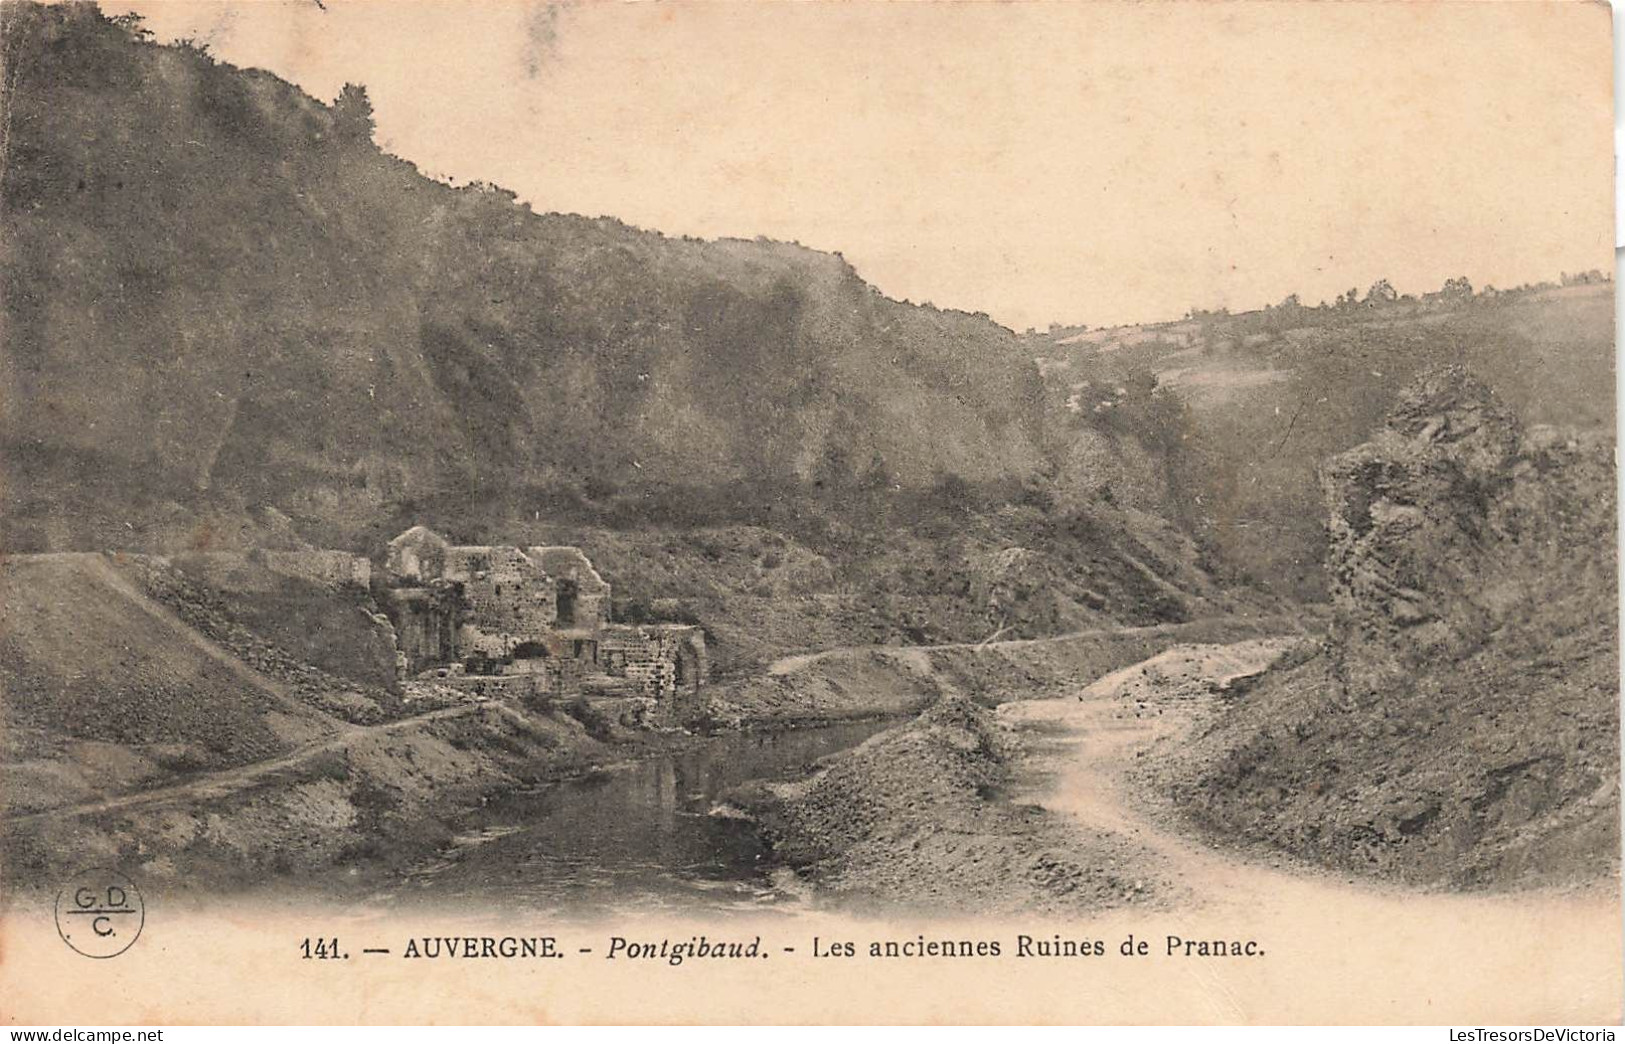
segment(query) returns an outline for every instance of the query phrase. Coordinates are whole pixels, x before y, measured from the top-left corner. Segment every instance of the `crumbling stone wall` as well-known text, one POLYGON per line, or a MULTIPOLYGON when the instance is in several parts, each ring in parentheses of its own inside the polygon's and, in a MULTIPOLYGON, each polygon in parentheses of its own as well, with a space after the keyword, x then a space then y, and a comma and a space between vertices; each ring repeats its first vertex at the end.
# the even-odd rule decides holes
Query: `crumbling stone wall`
POLYGON ((608 696, 606 685, 624 699, 657 701, 659 720, 677 724, 700 716, 708 664, 703 632, 697 627, 674 625, 617 626, 609 623, 611 589, 578 547, 454 546, 420 525, 391 540, 378 583, 379 596, 399 635, 403 673, 418 674, 436 666, 436 680, 456 679, 456 688, 528 699, 584 694, 596 685, 600 696, 608 696))
POLYGON ((557 616, 555 583, 533 560, 514 547, 456 547, 448 549, 444 579, 462 585, 463 612, 459 628, 461 655, 501 659, 511 656, 520 643, 537 641, 553 629, 557 616))
POLYGON ((581 691, 583 675, 582 663, 568 659, 544 659, 499 667, 500 673, 484 674, 469 674, 458 671, 449 671, 432 679, 435 683, 467 694, 515 701, 534 706, 541 706, 573 696, 581 691))
POLYGON ((225 590, 240 591, 268 591, 274 584, 255 566, 249 553, 238 551, 209 551, 205 552, 186 552, 172 556, 168 559, 175 567, 210 586, 225 590))
POLYGON ((387 588, 376 593, 381 606, 395 628, 399 666, 403 676, 414 675, 431 666, 458 660, 458 620, 460 616, 460 596, 453 586, 442 582, 423 587, 387 588))
POLYGON ((703 632, 699 627, 677 625, 609 625, 600 632, 598 647, 598 666, 611 677, 631 677, 641 683, 647 695, 668 702, 681 695, 697 693, 703 685, 708 667, 703 632))
POLYGON ((600 575, 580 548, 565 546, 532 546, 526 553, 553 579, 558 588, 556 599, 556 626, 561 630, 596 631, 609 623, 611 600, 611 587, 600 575))
POLYGON ((249 551, 187 552, 173 556, 172 560, 177 567, 216 587, 236 591, 270 591, 278 585, 273 576, 293 578, 331 588, 350 587, 367 588, 371 579, 371 565, 366 558, 341 551, 320 549, 284 550, 253 549, 249 551))
POLYGON ((391 541, 387 547, 385 559, 385 572, 398 582, 424 582, 442 576, 446 551, 449 545, 441 536, 424 526, 414 526, 391 541))

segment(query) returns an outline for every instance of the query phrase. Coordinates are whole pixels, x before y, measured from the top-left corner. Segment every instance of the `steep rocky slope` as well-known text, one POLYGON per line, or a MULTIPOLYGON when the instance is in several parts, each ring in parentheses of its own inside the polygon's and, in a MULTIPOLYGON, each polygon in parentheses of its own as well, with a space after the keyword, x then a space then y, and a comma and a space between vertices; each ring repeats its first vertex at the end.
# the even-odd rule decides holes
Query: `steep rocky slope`
POLYGON ((494 186, 451 188, 374 146, 363 101, 328 107, 269 74, 218 64, 197 46, 153 46, 83 5, 17 6, 7 19, 9 146, 2 180, 5 443, 16 480, 7 484, 7 542, 25 551, 185 539, 212 510, 275 502, 304 524, 352 539, 392 506, 436 498, 513 497, 517 516, 564 495, 639 503, 647 489, 673 487, 704 501, 733 483, 756 488, 1015 484, 1040 472, 1047 450, 1038 374, 1011 332, 980 316, 897 303, 868 286, 841 257, 774 242, 675 240, 610 221, 535 212, 494 186))
POLYGON ((221 768, 270 757, 334 734, 339 723, 301 698, 289 683, 255 669, 192 628, 170 609, 148 598, 101 555, 13 557, 0 568, 0 597, 6 625, 0 629, 0 702, 7 780, 3 798, 9 808, 49 806, 63 797, 172 773, 221 768))
POLYGON ((1193 748, 1176 754, 1174 794, 1197 821, 1221 833, 1286 849, 1310 860, 1412 881, 1486 885, 1586 876, 1618 866, 1618 674, 1614 472, 1610 440, 1552 428, 1524 429, 1494 394, 1458 367, 1421 376, 1401 395, 1378 438, 1331 461, 1325 471, 1334 626, 1324 651, 1267 678, 1193 748))
POLYGON ((1165 458, 1177 439, 1177 402, 1158 401, 1154 425, 1063 417, 1017 336, 985 317, 888 300, 839 257, 777 242, 676 240, 604 219, 536 213, 499 187, 437 183, 374 145, 364 91, 348 90, 330 106, 265 72, 220 65, 198 44, 157 45, 84 4, 8 6, 7 150, 0 176, 0 549, 17 552, 119 548, 168 554, 294 543, 369 552, 417 522, 470 542, 564 542, 600 555, 627 611, 696 615, 712 627, 723 666, 826 643, 943 641, 1188 619, 1228 609, 1174 516, 1165 458))

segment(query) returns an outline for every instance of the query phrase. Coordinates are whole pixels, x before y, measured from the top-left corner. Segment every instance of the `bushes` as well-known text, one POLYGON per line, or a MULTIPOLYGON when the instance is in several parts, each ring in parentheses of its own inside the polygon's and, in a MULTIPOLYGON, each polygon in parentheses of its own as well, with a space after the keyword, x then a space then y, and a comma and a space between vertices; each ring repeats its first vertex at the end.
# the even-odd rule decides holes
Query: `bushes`
POLYGON ((592 738, 602 741, 611 740, 613 733, 613 724, 607 716, 590 702, 585 695, 579 695, 564 707, 564 713, 581 724, 592 738))
POLYGON ((634 597, 613 600, 614 619, 619 623, 634 624, 677 624, 699 626, 703 621, 699 614, 691 604, 673 599, 656 599, 652 601, 642 597, 634 597))

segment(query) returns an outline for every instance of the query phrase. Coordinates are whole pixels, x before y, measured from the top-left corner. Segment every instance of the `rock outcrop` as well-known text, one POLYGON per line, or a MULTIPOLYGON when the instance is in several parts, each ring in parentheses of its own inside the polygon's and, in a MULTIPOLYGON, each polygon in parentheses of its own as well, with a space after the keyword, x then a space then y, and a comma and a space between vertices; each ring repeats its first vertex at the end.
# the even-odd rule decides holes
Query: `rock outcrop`
POLYGON ((1173 794, 1198 822, 1225 834, 1283 849, 1314 862, 1414 881, 1483 886, 1586 878, 1618 867, 1618 690, 1616 512, 1611 433, 1520 427, 1491 391, 1455 366, 1423 375, 1404 391, 1377 438, 1328 462, 1322 481, 1329 508, 1329 577, 1335 617, 1323 654, 1270 675, 1204 738, 1172 757, 1173 794))
POLYGON ((1458 366, 1423 375, 1405 391, 1376 439, 1330 461, 1322 475, 1329 512, 1329 581, 1336 614, 1335 639, 1340 675, 1355 702, 1369 699, 1425 667, 1469 655, 1506 628, 1579 598, 1605 612, 1615 585, 1613 473, 1609 442, 1543 427, 1527 433, 1489 390, 1458 366))

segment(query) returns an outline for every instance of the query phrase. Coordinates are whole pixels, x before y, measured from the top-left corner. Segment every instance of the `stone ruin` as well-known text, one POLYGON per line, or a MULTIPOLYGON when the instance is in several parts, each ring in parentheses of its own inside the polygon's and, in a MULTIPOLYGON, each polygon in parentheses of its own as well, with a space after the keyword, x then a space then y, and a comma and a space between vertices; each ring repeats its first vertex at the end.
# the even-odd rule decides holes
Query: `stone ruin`
POLYGON ((660 624, 625 625, 610 622, 610 587, 579 548, 558 546, 459 546, 418 525, 390 541, 382 567, 372 573, 374 594, 395 629, 400 670, 404 678, 420 678, 473 694, 538 702, 584 697, 610 706, 620 717, 670 725, 691 721, 703 714, 707 659, 703 630, 696 626, 660 624))

